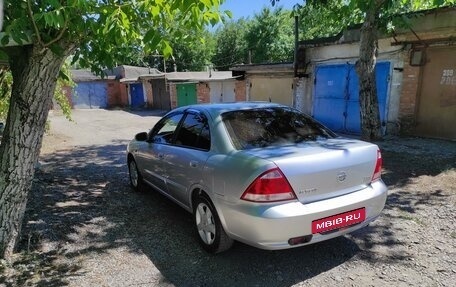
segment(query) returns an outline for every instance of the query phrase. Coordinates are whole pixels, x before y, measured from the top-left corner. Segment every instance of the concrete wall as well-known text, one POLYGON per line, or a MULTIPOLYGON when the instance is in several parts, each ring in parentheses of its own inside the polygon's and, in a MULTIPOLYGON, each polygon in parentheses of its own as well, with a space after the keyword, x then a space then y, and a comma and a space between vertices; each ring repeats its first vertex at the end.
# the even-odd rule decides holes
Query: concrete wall
POLYGON ((247 88, 246 93, 246 97, 248 101, 270 101, 275 102, 291 106, 293 105, 294 85, 294 80, 291 74, 271 73, 263 73, 261 74, 246 74, 246 84, 247 88))
MULTIPOLYGON (((210 84, 207 82, 200 82, 196 84, 197 102, 198 104, 209 103, 211 102, 210 89, 210 84)), ((168 82, 169 84, 171 104, 171 108, 176 108, 177 106, 177 91, 176 84, 171 82, 168 82)), ((243 84, 238 81, 236 81, 236 88, 238 91, 236 94, 236 100, 240 99, 241 100, 246 100, 244 99, 246 98, 242 99, 242 86, 243 84)))
POLYGON ((142 81, 143 86, 146 97, 146 105, 148 108, 152 108, 153 106, 153 102, 152 87, 150 82, 148 81, 142 81))
MULTIPOLYGON (((306 59, 310 62, 306 72, 308 76, 297 81, 297 90, 295 93, 295 99, 296 107, 306 113, 312 115, 315 74, 314 73, 316 66, 328 64, 343 64, 347 63, 354 64, 359 57, 359 43, 350 43, 346 44, 342 44, 310 48, 306 49, 306 59)), ((379 39, 379 53, 377 61, 389 61, 391 65, 389 88, 387 103, 388 108, 387 125, 386 129, 388 134, 397 134, 399 123, 399 105, 402 88, 402 80, 403 76, 402 69, 404 65, 404 46, 391 46, 392 39, 379 39)))
POLYGON ((456 8, 446 8, 442 9, 436 9, 422 13, 418 16, 414 17, 409 17, 409 24, 413 29, 413 31, 419 36, 419 40, 414 33, 411 33, 410 29, 406 27, 403 28, 399 27, 396 31, 396 40, 400 42, 408 41, 409 42, 417 42, 417 43, 428 40, 432 40, 446 38, 454 38, 456 25, 456 8))

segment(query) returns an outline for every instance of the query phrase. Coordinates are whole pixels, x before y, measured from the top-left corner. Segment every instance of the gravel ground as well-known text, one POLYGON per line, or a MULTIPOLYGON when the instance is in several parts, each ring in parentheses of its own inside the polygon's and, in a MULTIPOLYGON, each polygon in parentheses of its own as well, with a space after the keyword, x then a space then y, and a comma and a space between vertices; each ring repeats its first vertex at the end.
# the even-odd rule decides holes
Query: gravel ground
POLYGON ((68 122, 59 114, 50 114, 51 130, 44 140, 40 166, 35 177, 24 221, 21 242, 13 262, 0 262, 0 286, 324 286, 328 285, 349 286, 454 286, 456 277, 456 142, 411 138, 391 138, 379 144, 383 150, 384 166, 383 179, 390 188, 386 207, 381 217, 369 226, 350 235, 305 247, 281 251, 264 251, 239 243, 227 252, 217 255, 209 255, 199 248, 192 226, 191 215, 150 189, 142 193, 132 193, 128 185, 124 146, 135 133, 148 130, 159 119, 160 113, 97 110, 97 111, 73 111, 74 122, 68 122))

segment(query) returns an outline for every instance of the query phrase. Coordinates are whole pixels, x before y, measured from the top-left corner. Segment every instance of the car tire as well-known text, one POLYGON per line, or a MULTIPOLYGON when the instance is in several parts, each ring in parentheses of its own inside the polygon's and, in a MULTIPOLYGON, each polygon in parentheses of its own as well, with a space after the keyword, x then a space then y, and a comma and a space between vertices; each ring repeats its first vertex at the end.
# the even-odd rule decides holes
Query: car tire
POLYGON ((233 244, 233 240, 228 236, 223 228, 216 210, 208 197, 204 194, 199 194, 194 202, 194 209, 193 209, 195 228, 199 242, 206 251, 210 253, 219 253, 228 250, 233 244))
POLYGON ((142 177, 139 171, 135 160, 133 159, 129 159, 128 163, 129 173, 129 178, 130 184, 133 190, 137 191, 141 191, 142 185, 142 177))

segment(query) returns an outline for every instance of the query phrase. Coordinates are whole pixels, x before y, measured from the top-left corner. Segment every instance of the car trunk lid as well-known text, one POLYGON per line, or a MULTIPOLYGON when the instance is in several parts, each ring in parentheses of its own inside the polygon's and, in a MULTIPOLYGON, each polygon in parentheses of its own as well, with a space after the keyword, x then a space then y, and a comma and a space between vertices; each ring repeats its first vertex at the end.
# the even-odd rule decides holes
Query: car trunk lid
POLYGON ((260 149, 253 149, 244 151, 255 156, 273 161, 278 166, 289 182, 293 189, 299 201, 303 203, 308 203, 339 196, 353 192, 364 188, 370 184, 376 164, 378 147, 375 145, 357 140, 337 138, 327 140, 307 142, 294 145, 290 145, 278 147, 277 146, 260 149))

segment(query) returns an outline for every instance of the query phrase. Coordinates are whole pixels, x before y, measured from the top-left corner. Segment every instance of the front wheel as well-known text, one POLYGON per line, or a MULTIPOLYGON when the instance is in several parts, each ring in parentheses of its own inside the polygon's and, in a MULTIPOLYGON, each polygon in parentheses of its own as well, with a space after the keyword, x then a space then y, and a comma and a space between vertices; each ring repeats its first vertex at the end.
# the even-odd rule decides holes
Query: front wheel
POLYGON ((136 191, 139 191, 141 187, 142 179, 141 175, 140 174, 136 163, 134 159, 130 159, 128 163, 129 170, 129 174, 130 184, 132 188, 136 191))
POLYGON ((217 213, 211 201, 203 193, 196 198, 194 206, 194 213, 195 225, 199 240, 200 243, 205 250, 211 253, 218 253, 229 249, 233 245, 233 240, 228 236, 224 230, 217 213))

